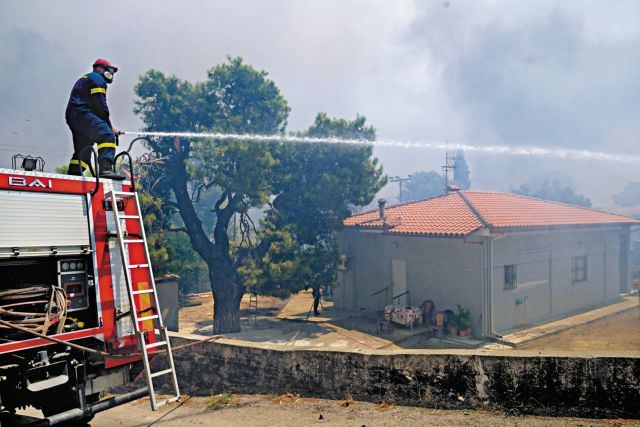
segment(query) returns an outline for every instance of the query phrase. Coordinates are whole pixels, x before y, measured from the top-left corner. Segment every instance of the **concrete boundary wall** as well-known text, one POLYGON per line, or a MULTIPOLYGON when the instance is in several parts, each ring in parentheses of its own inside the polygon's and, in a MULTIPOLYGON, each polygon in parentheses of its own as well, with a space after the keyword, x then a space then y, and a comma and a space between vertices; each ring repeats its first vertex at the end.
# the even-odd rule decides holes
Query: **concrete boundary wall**
MULTIPOLYGON (((357 352, 325 351, 239 345, 226 340, 202 343, 174 352, 181 391, 190 395, 210 395, 224 392, 239 393, 296 393, 303 396, 342 399, 349 395, 358 400, 374 402, 383 401, 397 405, 446 408, 492 407, 519 413, 589 417, 609 417, 640 418, 640 357, 636 354, 585 357, 569 355, 544 355, 511 350, 491 351, 452 350, 445 353, 425 350, 410 350, 397 353, 378 351, 357 352)), ((192 343, 197 339, 175 336, 171 340, 174 346, 192 343)))

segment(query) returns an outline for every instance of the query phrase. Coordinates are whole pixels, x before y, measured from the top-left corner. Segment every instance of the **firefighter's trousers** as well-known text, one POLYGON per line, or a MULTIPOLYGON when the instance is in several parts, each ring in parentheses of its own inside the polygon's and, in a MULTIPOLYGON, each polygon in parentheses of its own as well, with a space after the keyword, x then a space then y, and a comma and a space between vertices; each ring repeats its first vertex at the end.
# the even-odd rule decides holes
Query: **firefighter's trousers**
POLYGON ((69 164, 68 175, 82 175, 88 167, 91 160, 91 150, 82 150, 96 143, 97 145, 99 159, 108 159, 113 161, 115 156, 116 142, 115 136, 110 125, 93 113, 87 112, 77 112, 79 113, 67 116, 66 121, 72 133, 74 146, 74 153, 69 164))

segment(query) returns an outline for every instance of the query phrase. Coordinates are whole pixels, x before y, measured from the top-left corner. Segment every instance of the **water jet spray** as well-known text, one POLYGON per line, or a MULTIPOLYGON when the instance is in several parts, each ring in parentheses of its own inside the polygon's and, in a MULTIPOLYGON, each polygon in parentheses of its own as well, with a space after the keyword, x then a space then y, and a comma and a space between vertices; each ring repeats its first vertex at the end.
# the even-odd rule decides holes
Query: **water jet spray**
POLYGON ((574 149, 558 148, 549 148, 534 146, 480 145, 461 143, 454 143, 439 141, 428 141, 422 142, 410 141, 350 139, 331 137, 312 137, 288 135, 263 135, 259 134, 211 133, 177 132, 142 132, 120 131, 120 135, 129 135, 141 137, 172 137, 193 139, 200 138, 205 138, 221 140, 240 140, 262 142, 286 142, 312 144, 325 144, 358 145, 437 150, 463 150, 467 152, 474 152, 499 155, 527 156, 582 160, 599 160, 630 163, 640 162, 640 155, 634 155, 574 149))

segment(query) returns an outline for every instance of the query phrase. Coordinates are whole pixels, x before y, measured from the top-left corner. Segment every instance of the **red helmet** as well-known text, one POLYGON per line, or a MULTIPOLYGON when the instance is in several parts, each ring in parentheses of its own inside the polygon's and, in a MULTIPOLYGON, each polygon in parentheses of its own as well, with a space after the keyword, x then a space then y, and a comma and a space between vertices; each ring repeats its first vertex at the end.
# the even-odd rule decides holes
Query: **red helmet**
POLYGON ((94 69, 97 66, 103 66, 112 68, 114 73, 118 71, 118 67, 112 64, 108 61, 106 59, 102 59, 100 58, 95 61, 93 65, 94 69))

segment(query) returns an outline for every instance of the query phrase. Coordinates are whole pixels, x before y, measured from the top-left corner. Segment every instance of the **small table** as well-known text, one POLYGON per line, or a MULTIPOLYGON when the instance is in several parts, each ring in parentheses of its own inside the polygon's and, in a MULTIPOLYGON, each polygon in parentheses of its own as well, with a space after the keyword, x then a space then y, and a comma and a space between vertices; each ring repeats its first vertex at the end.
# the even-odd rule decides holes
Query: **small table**
POLYGON ((385 318, 388 316, 393 323, 399 324, 408 327, 412 330, 414 325, 422 323, 422 313, 419 307, 396 305, 387 305, 384 310, 385 318))

